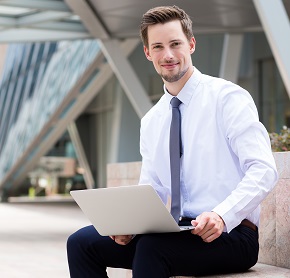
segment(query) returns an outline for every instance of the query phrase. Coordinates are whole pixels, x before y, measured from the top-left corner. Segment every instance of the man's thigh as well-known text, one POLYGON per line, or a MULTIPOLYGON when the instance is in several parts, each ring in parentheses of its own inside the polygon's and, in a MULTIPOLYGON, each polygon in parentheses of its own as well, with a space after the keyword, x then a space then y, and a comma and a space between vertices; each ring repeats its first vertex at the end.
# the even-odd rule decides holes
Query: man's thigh
POLYGON ((148 246, 152 245, 152 252, 159 252, 161 258, 165 258, 165 264, 169 269, 171 276, 183 275, 185 276, 202 275, 214 273, 221 273, 238 272, 247 270, 257 262, 258 252, 258 232, 253 231, 243 226, 239 226, 230 233, 224 233, 217 239, 210 243, 205 243, 199 236, 193 235, 190 231, 186 231, 178 233, 158 234, 150 234, 141 236, 135 250, 142 252, 141 248, 146 248, 148 254, 148 246))
POLYGON ((142 259, 141 265, 154 254, 160 257, 160 263, 169 269, 170 276, 182 275, 187 276, 202 275, 214 273, 224 273, 245 271, 256 263, 258 254, 258 232, 255 232, 244 226, 239 226, 230 233, 224 233, 217 239, 210 243, 206 243, 198 236, 192 235, 190 231, 175 233, 137 235, 128 245, 120 245, 116 243, 110 238, 99 235, 93 226, 89 226, 80 230, 74 234, 76 241, 83 247, 85 253, 98 264, 108 267, 123 268, 132 269, 132 267, 136 252, 142 253, 143 251, 145 256, 138 257, 142 259))

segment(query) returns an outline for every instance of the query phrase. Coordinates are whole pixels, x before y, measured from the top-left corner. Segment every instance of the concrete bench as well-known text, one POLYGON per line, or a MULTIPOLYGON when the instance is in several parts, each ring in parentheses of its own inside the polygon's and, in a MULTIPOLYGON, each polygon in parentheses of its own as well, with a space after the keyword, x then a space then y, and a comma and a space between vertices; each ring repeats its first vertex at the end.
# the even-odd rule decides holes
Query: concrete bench
MULTIPOLYGON (((237 278, 252 277, 268 277, 275 278, 286 277, 290 278, 290 201, 290 152, 273 153, 276 162, 279 175, 279 180, 275 188, 267 197, 263 202, 261 206, 261 219, 259 232, 260 250, 258 263, 252 269, 245 273, 232 274, 213 276, 206 276, 217 278, 229 278, 233 277, 237 278)), ((107 187, 138 184, 141 166, 141 162, 131 162, 129 163, 108 164, 107 169, 107 187)), ((118 269, 109 269, 109 277, 114 278, 132 278, 131 271, 118 269)))

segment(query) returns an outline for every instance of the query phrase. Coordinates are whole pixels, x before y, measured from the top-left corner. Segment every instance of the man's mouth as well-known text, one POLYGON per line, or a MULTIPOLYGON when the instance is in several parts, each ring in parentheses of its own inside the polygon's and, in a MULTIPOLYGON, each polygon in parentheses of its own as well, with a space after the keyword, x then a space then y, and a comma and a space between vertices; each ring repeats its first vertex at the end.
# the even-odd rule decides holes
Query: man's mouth
POLYGON ((166 64, 162 64, 161 66, 166 69, 173 69, 180 63, 164 63, 166 64))

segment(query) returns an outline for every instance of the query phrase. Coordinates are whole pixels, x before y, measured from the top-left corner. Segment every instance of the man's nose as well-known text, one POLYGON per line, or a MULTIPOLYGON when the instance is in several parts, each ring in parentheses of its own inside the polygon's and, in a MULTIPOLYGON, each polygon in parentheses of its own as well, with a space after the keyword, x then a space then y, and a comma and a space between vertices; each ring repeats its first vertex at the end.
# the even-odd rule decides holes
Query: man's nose
POLYGON ((163 57, 165 60, 169 60, 173 59, 174 56, 172 50, 169 48, 165 48, 164 51, 163 57))

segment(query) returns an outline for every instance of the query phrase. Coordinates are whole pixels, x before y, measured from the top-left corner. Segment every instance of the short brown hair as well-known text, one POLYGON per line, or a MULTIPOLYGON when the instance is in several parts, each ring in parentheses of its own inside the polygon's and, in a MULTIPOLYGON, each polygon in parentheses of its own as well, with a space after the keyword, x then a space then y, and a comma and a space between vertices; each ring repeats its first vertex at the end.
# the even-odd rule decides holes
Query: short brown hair
POLYGON ((180 20, 182 27, 184 33, 188 40, 189 41, 193 36, 192 25, 192 21, 189 16, 185 13, 185 11, 178 7, 174 5, 175 6, 162 6, 153 8, 149 10, 143 15, 140 27, 140 35, 143 43, 147 48, 148 46, 148 26, 160 23, 164 24, 165 23, 174 20, 180 20))

